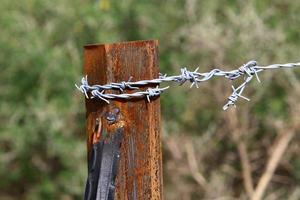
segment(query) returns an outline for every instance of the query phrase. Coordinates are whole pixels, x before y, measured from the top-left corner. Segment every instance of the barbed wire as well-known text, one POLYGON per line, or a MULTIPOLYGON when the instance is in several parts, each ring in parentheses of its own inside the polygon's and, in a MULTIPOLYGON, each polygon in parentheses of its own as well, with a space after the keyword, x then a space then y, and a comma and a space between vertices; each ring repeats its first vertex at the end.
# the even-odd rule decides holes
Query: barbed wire
POLYGON ((109 100, 116 99, 125 99, 125 100, 137 98, 141 98, 146 97, 148 102, 150 102, 152 98, 158 96, 163 92, 169 88, 169 86, 160 89, 158 85, 155 89, 150 87, 144 91, 139 91, 131 93, 124 93, 124 90, 128 89, 131 90, 140 90, 140 87, 149 85, 154 84, 159 84, 165 82, 176 82, 181 85, 188 81, 191 83, 190 88, 194 86, 199 87, 198 83, 202 82, 207 81, 215 76, 224 77, 232 81, 243 76, 245 81, 236 88, 232 85, 232 94, 228 98, 227 103, 223 107, 224 110, 226 110, 231 106, 235 106, 236 101, 240 98, 250 101, 250 99, 242 95, 246 85, 253 79, 254 75, 259 83, 260 81, 257 73, 267 70, 272 69, 287 68, 300 67, 300 62, 296 63, 276 64, 265 66, 258 66, 256 61, 252 60, 243 65, 237 69, 229 71, 225 71, 218 69, 214 69, 208 72, 202 73, 198 73, 199 66, 196 70, 192 71, 187 70, 187 68, 181 68, 181 74, 174 76, 170 76, 159 74, 159 78, 148 80, 142 80, 133 82, 131 76, 128 81, 124 81, 119 83, 111 83, 103 85, 89 85, 88 83, 87 76, 82 78, 80 86, 74 85, 88 98, 98 98, 109 104, 109 100), (108 90, 118 90, 121 92, 120 94, 104 93, 108 90))

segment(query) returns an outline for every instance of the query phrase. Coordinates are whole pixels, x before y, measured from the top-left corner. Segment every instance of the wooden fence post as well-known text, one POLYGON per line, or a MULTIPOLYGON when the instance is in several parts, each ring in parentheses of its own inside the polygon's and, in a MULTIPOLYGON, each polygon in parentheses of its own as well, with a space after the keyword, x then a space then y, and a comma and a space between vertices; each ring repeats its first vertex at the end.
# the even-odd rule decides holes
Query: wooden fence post
MULTIPOLYGON (((116 131, 120 127, 124 132, 121 144, 120 160, 117 172, 116 183, 116 190, 115 199, 129 200, 138 199, 162 199, 162 163, 160 133, 160 106, 159 97, 148 103, 146 99, 132 100, 113 100, 109 105, 98 99, 86 99, 86 125, 88 156, 90 158, 93 139, 93 135, 100 124, 102 130, 106 133, 107 137, 111 137, 116 131), (118 117, 116 123, 110 123, 107 119, 107 113, 111 113, 115 108, 119 109, 118 117)), ((157 78, 159 73, 158 64, 158 41, 153 40, 143 41, 125 42, 112 44, 94 45, 85 46, 84 51, 84 72, 87 77, 89 84, 105 84, 105 83, 126 81, 132 76, 132 81, 157 78)), ((116 90, 110 92, 117 93, 121 92, 116 90)), ((125 91, 130 93, 130 90, 125 91)))

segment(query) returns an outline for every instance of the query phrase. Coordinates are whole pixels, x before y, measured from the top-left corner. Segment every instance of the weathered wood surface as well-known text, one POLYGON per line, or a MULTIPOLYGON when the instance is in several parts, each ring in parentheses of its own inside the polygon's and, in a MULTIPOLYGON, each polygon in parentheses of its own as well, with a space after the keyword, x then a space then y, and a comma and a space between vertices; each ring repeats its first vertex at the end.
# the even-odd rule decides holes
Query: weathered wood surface
MULTIPOLYGON (((99 123, 103 133, 100 137, 104 137, 103 132, 109 135, 115 133, 118 128, 124 127, 124 136, 121 145, 121 157, 116 182, 116 192, 115 199, 127 200, 138 199, 162 199, 162 164, 160 134, 160 103, 158 98, 148 103, 145 99, 125 101, 123 100, 115 100, 108 104, 97 99, 86 99, 86 125, 88 156, 89 156, 93 141, 93 134, 98 131, 99 123), (114 108, 119 108, 120 112, 116 122, 111 124, 106 119, 106 114, 113 111, 114 108)), ((99 45, 91 45, 85 46, 84 53, 84 74, 88 76, 88 80, 89 84, 103 84, 111 82, 120 82, 129 79, 131 75, 133 81, 138 80, 157 78, 159 72, 158 65, 158 41, 154 40, 148 41, 141 41, 99 45)), ((111 91, 118 94, 121 91, 111 91)), ((133 92, 129 90, 125 92, 133 92)))

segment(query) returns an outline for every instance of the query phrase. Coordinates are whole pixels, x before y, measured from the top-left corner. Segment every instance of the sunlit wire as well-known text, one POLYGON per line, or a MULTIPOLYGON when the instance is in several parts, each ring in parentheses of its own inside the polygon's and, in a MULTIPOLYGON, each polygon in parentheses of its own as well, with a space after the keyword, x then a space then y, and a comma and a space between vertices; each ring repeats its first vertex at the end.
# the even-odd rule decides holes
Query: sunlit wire
POLYGON ((167 89, 170 87, 159 88, 158 86, 155 88, 149 88, 144 91, 139 91, 131 93, 124 93, 124 90, 128 89, 131 90, 140 90, 140 87, 149 85, 150 84, 159 84, 163 82, 176 82, 181 85, 188 81, 191 83, 190 88, 194 86, 199 87, 199 83, 207 81, 215 76, 224 77, 232 81, 243 76, 244 82, 235 88, 232 84, 232 94, 228 98, 227 103, 223 107, 224 110, 231 106, 235 106, 236 101, 240 98, 250 101, 251 100, 244 96, 242 94, 246 86, 254 77, 260 82, 258 75, 261 72, 265 70, 283 68, 291 68, 300 66, 300 62, 296 63, 276 64, 265 66, 258 66, 256 61, 250 61, 235 70, 228 71, 224 71, 219 69, 214 69, 208 72, 200 73, 198 71, 199 67, 196 70, 192 71, 187 70, 187 68, 181 68, 181 75, 170 76, 159 74, 158 78, 149 80, 131 81, 131 77, 128 81, 123 81, 119 83, 111 83, 103 85, 89 85, 88 82, 87 76, 82 78, 80 86, 74 85, 88 98, 98 98, 108 103, 109 103, 109 100, 116 99, 125 99, 142 98, 146 97, 149 103, 152 98, 158 96, 167 89), (106 93, 107 90, 119 90, 121 94, 106 93))

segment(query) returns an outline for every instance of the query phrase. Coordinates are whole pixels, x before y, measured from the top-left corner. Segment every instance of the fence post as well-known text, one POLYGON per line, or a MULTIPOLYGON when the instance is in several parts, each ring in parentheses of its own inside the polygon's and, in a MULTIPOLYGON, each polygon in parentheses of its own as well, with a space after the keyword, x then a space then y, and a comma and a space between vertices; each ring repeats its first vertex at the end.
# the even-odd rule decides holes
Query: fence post
MULTIPOLYGON (((102 134, 101 137, 111 137, 115 134, 117 129, 122 129, 123 135, 120 151, 120 158, 118 166, 116 181, 116 191, 115 195, 116 199, 162 199, 162 163, 160 133, 160 106, 159 97, 148 103, 146 99, 123 101, 125 100, 113 100, 109 105, 98 99, 86 99, 86 127, 88 156, 90 158, 94 134, 101 125, 102 134), (109 113, 113 113, 117 108, 118 116, 115 122, 110 121, 109 117, 109 113)), ((112 44, 92 45, 85 46, 84 51, 84 74, 87 76, 89 84, 103 84, 111 82, 116 82, 127 81, 131 76, 133 80, 140 80, 157 78, 159 73, 158 64, 158 40, 143 41, 125 42, 112 44)), ((121 92, 117 90, 112 92, 117 93, 121 92)), ((130 90, 125 91, 130 93, 130 90)))

